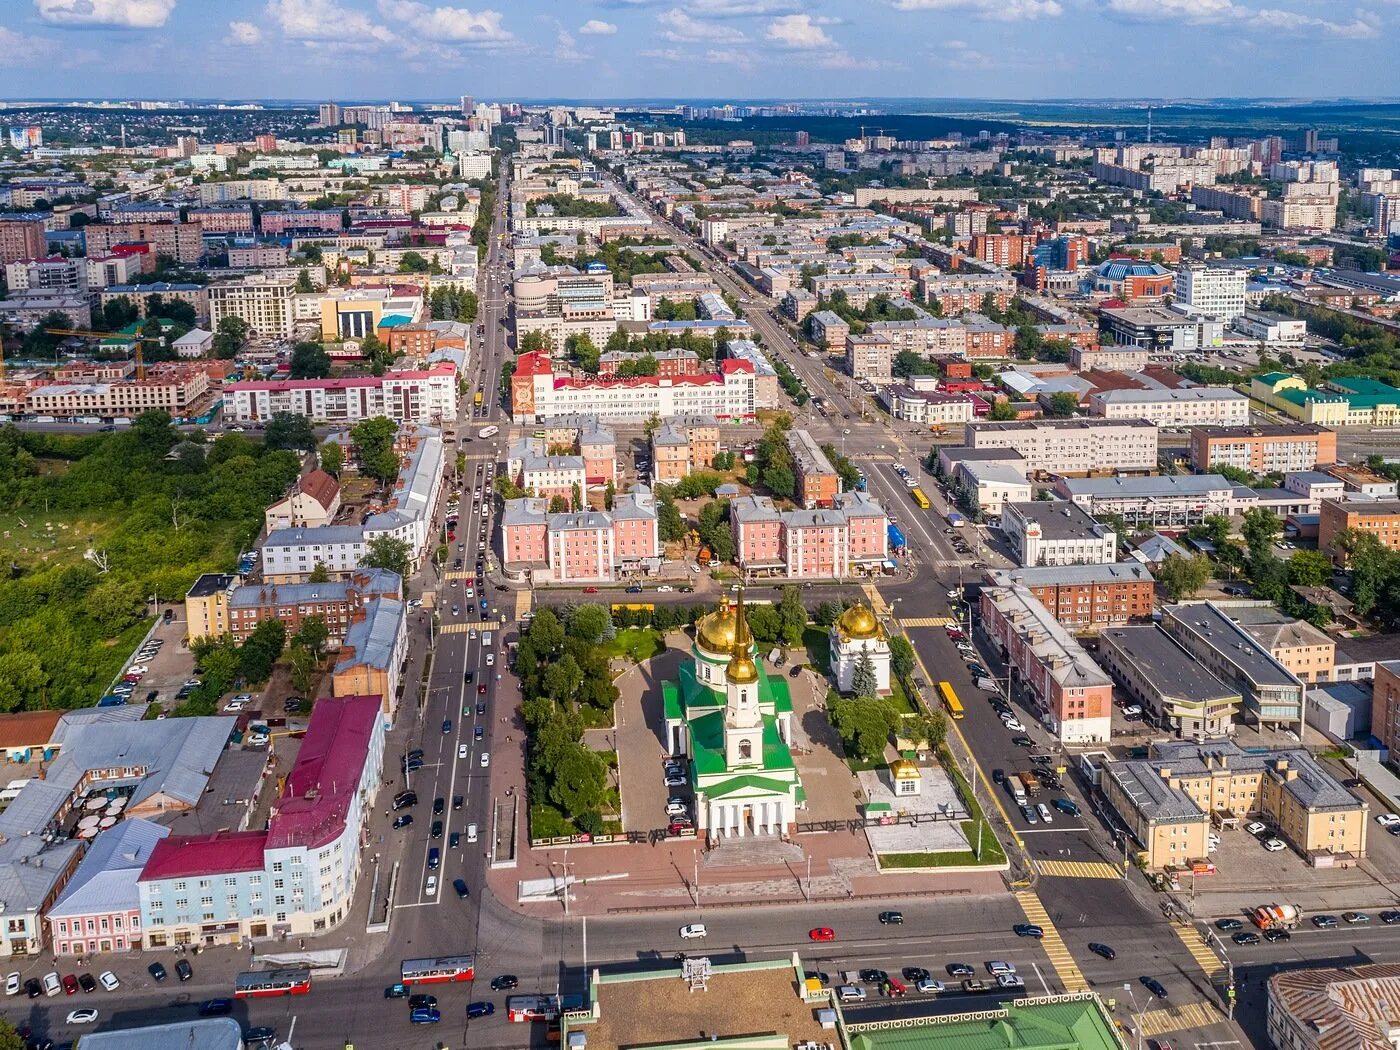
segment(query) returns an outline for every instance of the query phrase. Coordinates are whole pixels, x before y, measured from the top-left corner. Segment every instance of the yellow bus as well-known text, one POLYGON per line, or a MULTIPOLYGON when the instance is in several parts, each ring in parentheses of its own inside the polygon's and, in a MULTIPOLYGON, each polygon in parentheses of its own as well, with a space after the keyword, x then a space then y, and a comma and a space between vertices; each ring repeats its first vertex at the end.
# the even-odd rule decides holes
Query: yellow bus
POLYGON ((915 487, 910 490, 911 497, 920 508, 926 510, 930 509, 930 501, 920 488, 915 487))
POLYGON ((483 401, 483 394, 481 390, 477 390, 474 395, 474 404, 477 406, 481 406, 483 401))
POLYGON ((939 688, 950 715, 954 719, 961 720, 964 716, 964 709, 955 691, 948 681, 940 681, 939 688))

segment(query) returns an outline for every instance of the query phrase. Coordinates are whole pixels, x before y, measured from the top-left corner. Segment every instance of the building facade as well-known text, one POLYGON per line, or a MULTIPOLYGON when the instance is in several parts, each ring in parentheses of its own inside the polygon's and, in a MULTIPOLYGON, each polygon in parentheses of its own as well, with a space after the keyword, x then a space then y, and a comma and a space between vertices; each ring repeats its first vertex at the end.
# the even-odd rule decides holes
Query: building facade
POLYGON ((1313 424, 1281 424, 1283 425, 1192 426, 1190 432, 1190 461, 1193 469, 1203 473, 1218 465, 1230 466, 1256 474, 1310 471, 1337 461, 1337 436, 1335 431, 1313 424))
POLYGON ((1131 561, 1122 563, 1057 565, 988 571, 987 579, 996 587, 1025 587, 1063 627, 1078 632, 1097 630, 1109 626, 1147 620, 1152 617, 1155 581, 1146 566, 1131 561))
POLYGON ((1094 420, 1070 419, 1015 422, 971 422, 965 428, 964 444, 976 449, 1007 448, 1016 450, 1024 459, 1027 472, 1066 475, 1081 475, 1112 470, 1121 474, 1154 471, 1158 462, 1158 432, 1156 426, 1144 420, 1094 420))
POLYGON ((1000 527, 1022 567, 1109 564, 1117 560, 1117 536, 1113 529, 1096 521, 1081 508, 1068 501, 1006 502, 1001 508, 1000 527))

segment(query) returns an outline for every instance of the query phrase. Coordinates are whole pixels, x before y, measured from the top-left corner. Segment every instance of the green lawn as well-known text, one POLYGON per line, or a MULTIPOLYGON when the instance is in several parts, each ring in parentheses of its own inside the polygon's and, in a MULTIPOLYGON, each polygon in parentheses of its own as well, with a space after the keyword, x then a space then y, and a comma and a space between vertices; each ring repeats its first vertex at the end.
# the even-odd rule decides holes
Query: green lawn
POLYGON ((820 673, 827 674, 830 664, 830 644, 827 629, 816 625, 808 625, 804 631, 802 640, 807 652, 807 661, 809 665, 820 673))
POLYGON ((115 517, 87 512, 44 512, 37 510, 23 513, 0 511, 0 560, 7 564, 12 561, 22 566, 38 564, 53 565, 74 563, 80 561, 89 544, 98 549, 105 547, 106 538, 119 522, 115 517))
POLYGON ((903 684, 897 677, 891 676, 891 686, 892 692, 888 698, 894 705, 900 714, 909 714, 918 713, 918 708, 905 691, 903 684))
POLYGON ((626 657, 634 662, 641 662, 656 657, 666 650, 666 646, 662 632, 650 627, 633 627, 618 630, 614 638, 603 644, 603 648, 610 658, 626 657))
MULTIPOLYGON (((995 845, 995 837, 988 828, 983 835, 983 858, 977 859, 971 850, 938 852, 879 854, 878 861, 882 869, 901 868, 931 868, 958 867, 1005 864, 1006 858, 999 845, 995 845)), ((973 822, 964 822, 964 832, 970 834, 970 841, 975 841, 975 829, 973 822)))

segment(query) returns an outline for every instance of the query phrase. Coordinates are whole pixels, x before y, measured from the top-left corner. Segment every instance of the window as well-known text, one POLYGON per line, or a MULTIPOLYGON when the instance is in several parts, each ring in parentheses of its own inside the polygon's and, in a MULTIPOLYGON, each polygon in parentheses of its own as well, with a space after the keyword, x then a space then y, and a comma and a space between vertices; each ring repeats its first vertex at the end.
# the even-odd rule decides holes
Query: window
POLYGON ((178 881, 174 884, 174 888, 177 892, 186 890, 186 882, 182 880, 178 881))
POLYGON ((175 900, 175 905, 178 910, 182 911, 188 907, 188 900, 181 898, 175 900))

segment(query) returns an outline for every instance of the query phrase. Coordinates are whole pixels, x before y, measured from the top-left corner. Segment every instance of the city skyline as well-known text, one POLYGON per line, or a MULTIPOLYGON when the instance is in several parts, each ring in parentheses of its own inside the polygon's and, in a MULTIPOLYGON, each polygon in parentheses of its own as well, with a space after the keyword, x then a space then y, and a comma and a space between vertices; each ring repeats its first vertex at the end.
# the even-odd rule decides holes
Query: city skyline
POLYGON ((887 0, 867 4, 836 0, 817 5, 781 0, 590 0, 563 14, 556 5, 530 0, 501 10, 398 0, 237 0, 216 6, 185 0, 16 0, 17 17, 0 27, 0 94, 28 98, 90 96, 311 98, 324 97, 505 97, 614 99, 732 97, 1076 98, 1381 96, 1392 89, 1384 61, 1400 33, 1400 6, 1389 0, 1337 7, 1292 0, 887 0), (1288 48, 1287 64, 1269 58, 1278 48, 1288 48))

